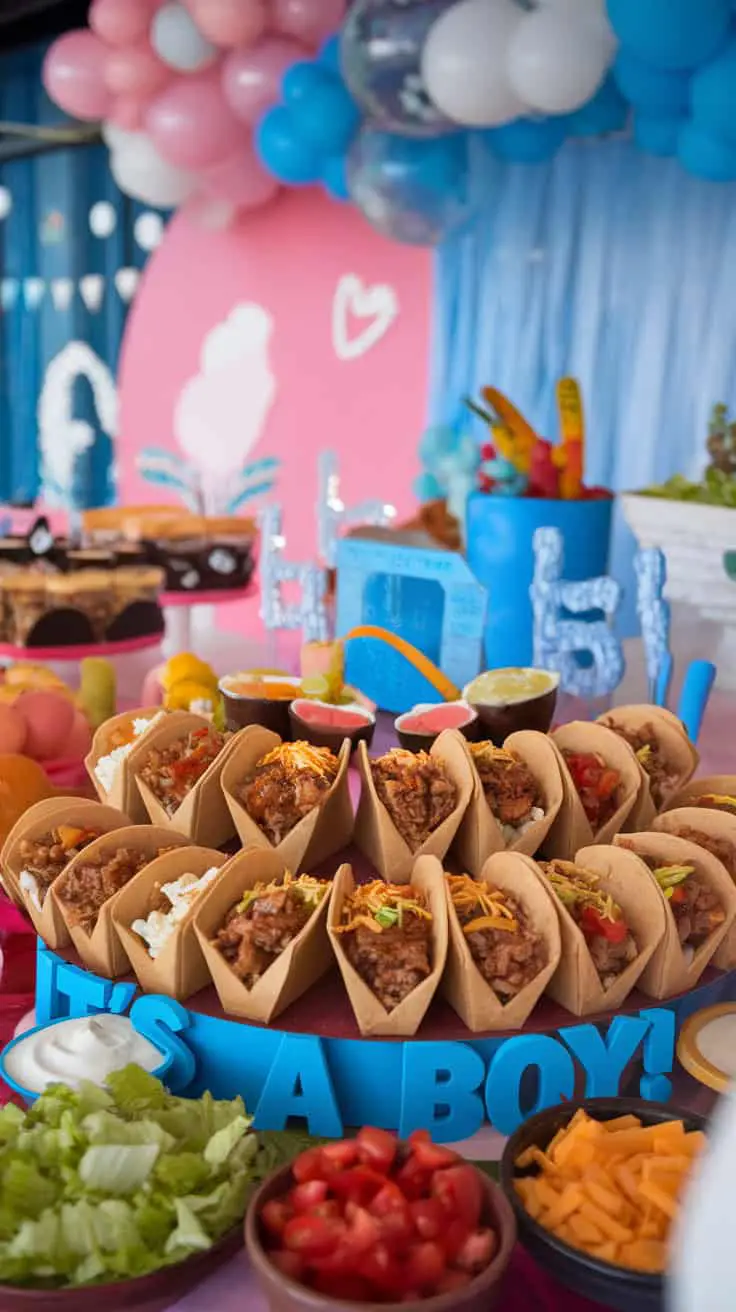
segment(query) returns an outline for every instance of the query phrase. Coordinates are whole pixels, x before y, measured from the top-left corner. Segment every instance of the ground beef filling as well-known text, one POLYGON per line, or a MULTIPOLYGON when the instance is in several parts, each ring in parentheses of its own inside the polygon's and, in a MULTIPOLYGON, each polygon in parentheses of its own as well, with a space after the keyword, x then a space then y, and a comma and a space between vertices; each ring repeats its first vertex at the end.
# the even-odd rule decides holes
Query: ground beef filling
MULTIPOLYGON (((513 914, 518 928, 513 932, 482 928, 464 935, 472 957, 481 974, 497 995, 504 1000, 512 998, 536 978, 548 963, 548 954, 542 937, 530 928, 525 914, 515 899, 505 896, 505 904, 513 914)), ((477 918, 476 910, 470 909, 457 912, 461 927, 477 918)))
POLYGON ((736 848, 734 844, 725 839, 701 831, 685 825, 679 828, 676 832, 677 836, 698 845, 706 850, 722 863, 732 878, 736 880, 736 848))
POLYGON ((79 926, 85 933, 91 934, 96 926, 100 911, 107 900, 120 890, 147 864, 168 849, 151 852, 122 848, 110 855, 104 854, 80 863, 66 874, 59 891, 59 896, 67 910, 67 915, 72 924, 79 926))
POLYGON ((566 861, 556 860, 548 863, 541 863, 540 867, 551 883, 554 891, 583 934, 589 952, 604 989, 609 989, 638 954, 637 944, 624 919, 622 911, 600 887, 598 874, 566 861))
POLYGON ((540 792, 537 782, 524 762, 506 750, 494 748, 491 744, 471 744, 471 750, 486 800, 493 815, 500 824, 518 827, 529 821, 533 808, 541 806, 540 792))
MULTIPOLYGON (((696 949, 702 946, 724 920, 724 911, 718 892, 697 873, 693 871, 684 881, 677 886, 668 902, 674 918, 681 946, 696 949)), ((652 872, 662 869, 667 863, 658 858, 638 854, 652 872)))
POLYGON ((677 777, 664 758, 652 723, 647 723, 636 729, 624 727, 620 722, 606 720, 602 722, 628 743, 648 777, 652 801, 659 811, 676 785, 677 777))
POLYGON ((736 815, 736 800, 728 797, 712 795, 709 794, 687 800, 686 804, 705 809, 709 809, 721 811, 728 814, 736 815))
POLYGON ((387 1011, 393 1010, 424 980, 431 974, 431 921, 409 913, 404 916, 402 924, 389 927, 378 933, 360 924, 344 936, 345 951, 352 965, 387 1011))
POLYGON ((24 870, 36 880, 39 901, 42 906, 51 885, 63 871, 69 862, 100 835, 100 831, 61 826, 37 839, 22 839, 19 845, 19 854, 24 870))
MULTIPOLYGON (((314 912, 317 902, 304 898, 297 884, 289 887, 270 887, 252 898, 245 906, 241 903, 233 907, 213 942, 233 971, 247 988, 252 988, 268 967, 289 945, 302 930, 314 912)), ((323 896, 328 886, 328 881, 319 881, 323 886, 323 896)))
POLYGON ((247 812, 273 845, 277 846, 294 828, 304 818, 324 801, 337 776, 339 765, 338 757, 328 749, 311 748, 307 743, 284 744, 258 762, 253 774, 239 789, 239 799, 247 812))
POLYGON ((225 736, 210 727, 206 726, 195 730, 165 747, 151 749, 138 772, 138 776, 150 789, 169 817, 173 816, 194 786, 218 756, 225 744, 225 736))
POLYGON ((393 749, 383 756, 371 761, 370 766, 376 791, 397 830, 412 851, 417 851, 431 834, 452 814, 457 803, 457 789, 443 762, 425 752, 414 753, 400 749, 393 749))

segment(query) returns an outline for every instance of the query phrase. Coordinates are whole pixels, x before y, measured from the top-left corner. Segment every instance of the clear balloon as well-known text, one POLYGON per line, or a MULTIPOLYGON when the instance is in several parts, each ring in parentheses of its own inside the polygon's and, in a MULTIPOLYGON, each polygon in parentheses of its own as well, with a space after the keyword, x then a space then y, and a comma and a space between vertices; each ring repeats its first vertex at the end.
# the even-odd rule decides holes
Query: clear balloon
POLYGON ((254 209, 270 201, 279 191, 278 181, 264 169, 256 155, 252 143, 248 142, 235 154, 202 174, 202 185, 205 193, 216 199, 229 202, 238 209, 254 209))
POLYGON ((93 0, 89 13, 89 26, 107 45, 119 47, 136 44, 144 40, 147 36, 155 5, 149 0, 93 0))
POLYGON ((156 13, 151 29, 151 44, 158 57, 171 68, 181 72, 191 72, 199 70, 211 64, 219 53, 216 47, 202 35, 192 16, 182 4, 171 2, 163 5, 156 13))
POLYGON ((176 168, 198 170, 218 163, 234 154, 243 144, 243 127, 229 109, 221 89, 218 75, 205 75, 187 77, 172 85, 152 102, 146 116, 146 127, 159 154, 176 168))
POLYGON ((201 33, 217 46, 227 49, 250 46, 264 33, 267 25, 267 13, 263 0, 189 0, 189 8, 201 33))
POLYGON ((272 0, 271 18, 272 26, 281 34, 295 39, 310 47, 316 47, 340 28, 345 15, 345 0, 272 0))
POLYGON ((511 86, 507 69, 509 45, 526 14, 511 0, 461 0, 445 12, 431 28, 422 55, 422 71, 427 91, 433 102, 454 122, 473 127, 490 127, 509 122, 526 112, 527 106, 511 86))
POLYGON ((115 95, 152 96, 163 89, 170 81, 172 76, 171 70, 164 65, 148 44, 112 51, 108 56, 105 73, 108 90, 115 95))
POLYGON ((520 99, 532 109, 545 114, 560 114, 575 111, 594 95, 604 80, 610 60, 610 50, 602 41, 565 11, 539 9, 524 15, 511 38, 508 49, 508 76, 513 89, 520 99))
POLYGON ((365 128, 353 143, 347 161, 347 181, 352 198, 372 226, 392 240, 415 245, 436 246, 462 228, 472 216, 473 206, 470 190, 470 173, 467 154, 468 146, 466 133, 422 141, 365 128))
POLYGON ((418 137, 435 136, 454 127, 429 96, 421 70, 422 52, 430 29, 449 7, 450 0, 357 0, 350 9, 340 40, 340 59, 343 76, 354 97, 379 128, 418 137))
POLYGON ((89 30, 78 30, 63 35, 52 44, 45 58, 42 73, 43 84, 50 98, 65 112, 78 119, 95 121, 106 117, 111 103, 105 76, 107 54, 100 39, 89 30))
POLYGON ((176 207, 187 200, 197 188, 199 178, 194 174, 171 166, 159 154, 146 134, 117 133, 111 138, 115 143, 112 148, 110 164, 112 174, 120 189, 126 194, 147 204, 162 208, 176 207))
POLYGON ((254 126, 265 111, 277 103, 280 98, 282 80, 287 70, 294 64, 306 58, 306 52, 297 43, 284 38, 270 37, 264 39, 251 49, 233 51, 225 57, 222 72, 222 85, 225 98, 230 108, 240 121, 254 126))

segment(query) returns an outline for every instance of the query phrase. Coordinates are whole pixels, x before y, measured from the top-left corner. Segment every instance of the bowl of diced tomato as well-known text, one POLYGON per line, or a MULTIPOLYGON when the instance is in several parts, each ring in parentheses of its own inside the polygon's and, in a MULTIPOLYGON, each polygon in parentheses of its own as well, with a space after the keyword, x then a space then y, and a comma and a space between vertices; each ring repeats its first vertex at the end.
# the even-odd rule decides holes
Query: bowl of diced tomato
POLYGON ((516 1240, 516 1225, 512 1208, 495 1182, 448 1147, 433 1143, 427 1133, 419 1130, 402 1143, 385 1130, 365 1127, 352 1139, 307 1149, 291 1165, 273 1174, 252 1198, 245 1222, 246 1247, 272 1312, 317 1312, 338 1307, 349 1310, 400 1305, 428 1312, 488 1312, 493 1308, 516 1240))

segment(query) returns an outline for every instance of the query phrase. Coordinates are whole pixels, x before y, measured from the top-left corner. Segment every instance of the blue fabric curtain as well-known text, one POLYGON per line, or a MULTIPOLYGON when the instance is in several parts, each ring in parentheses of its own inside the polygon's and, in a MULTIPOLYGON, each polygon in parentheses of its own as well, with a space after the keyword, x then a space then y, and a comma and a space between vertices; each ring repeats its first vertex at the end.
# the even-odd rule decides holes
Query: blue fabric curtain
MULTIPOLYGON (((709 184, 688 176, 676 162, 644 156, 625 140, 571 143, 547 166, 511 166, 479 159, 476 180, 484 198, 481 213, 472 230, 440 251, 437 261, 430 414, 433 422, 454 421, 459 399, 486 384, 505 391, 543 435, 557 437, 554 382, 567 373, 581 380, 589 425, 587 481, 620 490, 635 489, 679 471, 693 475, 703 469, 708 415, 714 401, 736 404, 736 313, 729 261, 736 256, 736 185, 709 184)), ((617 523, 611 569, 626 587, 625 628, 633 632, 633 538, 617 523)))
MULTIPOLYGON (((110 177, 105 146, 89 146, 21 159, 0 167, 0 184, 9 194, 12 207, 0 224, 2 306, 0 310, 0 501, 31 502, 39 491, 37 404, 47 366, 69 341, 86 343, 114 374, 128 305, 115 288, 115 275, 122 267, 141 267, 147 257, 134 240, 134 223, 142 208, 123 197, 110 177), (93 236, 88 219, 92 206, 101 201, 109 202, 115 209, 115 230, 105 238, 93 236), (98 310, 88 310, 80 294, 79 281, 92 274, 104 278, 104 293, 98 310), (56 308, 52 289, 66 279, 74 282, 69 308, 56 308)), ((0 120, 32 124, 58 124, 66 120, 47 98, 41 84, 41 67, 45 50, 39 46, 11 54, 0 59, 0 120)), ((91 451, 80 463, 76 493, 79 504, 103 504, 115 498, 112 444, 100 427, 89 384, 81 377, 74 386, 72 417, 94 424, 97 433, 91 451)))

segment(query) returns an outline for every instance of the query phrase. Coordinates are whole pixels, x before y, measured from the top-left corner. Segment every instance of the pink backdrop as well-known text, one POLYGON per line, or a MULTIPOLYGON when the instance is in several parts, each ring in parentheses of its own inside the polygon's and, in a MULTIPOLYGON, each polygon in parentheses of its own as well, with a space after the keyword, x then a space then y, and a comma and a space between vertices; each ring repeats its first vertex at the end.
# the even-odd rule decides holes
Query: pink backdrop
POLYGON ((404 513, 412 508, 411 482, 417 470, 417 442, 424 423, 427 386, 431 259, 427 252, 392 244, 373 232, 354 211, 313 191, 291 193, 228 232, 206 231, 180 215, 169 226, 163 244, 149 262, 129 319, 119 373, 121 415, 118 448, 120 499, 128 502, 177 499, 144 482, 136 468, 136 454, 151 445, 208 454, 221 466, 270 455, 284 461, 273 496, 283 504, 288 557, 315 557, 315 508, 317 452, 333 447, 339 454, 343 499, 349 504, 362 497, 383 496, 404 513), (219 327, 201 360, 205 339, 219 327), (270 338, 263 337, 270 319, 270 338))

